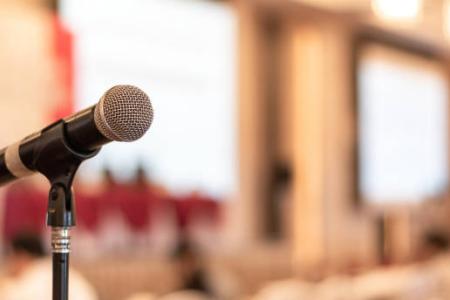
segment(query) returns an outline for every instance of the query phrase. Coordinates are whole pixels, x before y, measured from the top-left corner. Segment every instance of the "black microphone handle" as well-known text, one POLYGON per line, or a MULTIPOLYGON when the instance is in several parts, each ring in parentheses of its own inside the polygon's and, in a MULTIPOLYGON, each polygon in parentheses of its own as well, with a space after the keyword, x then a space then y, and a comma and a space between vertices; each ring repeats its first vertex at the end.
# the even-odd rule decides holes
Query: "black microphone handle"
POLYGON ((112 141, 102 135, 96 126, 94 119, 94 105, 67 118, 58 121, 12 145, 0 150, 0 186, 22 177, 28 176, 36 172, 35 161, 36 153, 40 147, 40 143, 46 143, 42 140, 42 136, 46 136, 44 133, 60 122, 64 122, 64 128, 65 140, 71 148, 80 153, 89 153, 98 149, 103 145, 112 141))
POLYGON ((79 152, 90 152, 95 150, 99 148, 105 144, 111 142, 111 141, 103 135, 97 128, 94 118, 94 113, 95 105, 83 110, 72 116, 64 119, 65 125, 65 130, 70 146, 79 152))

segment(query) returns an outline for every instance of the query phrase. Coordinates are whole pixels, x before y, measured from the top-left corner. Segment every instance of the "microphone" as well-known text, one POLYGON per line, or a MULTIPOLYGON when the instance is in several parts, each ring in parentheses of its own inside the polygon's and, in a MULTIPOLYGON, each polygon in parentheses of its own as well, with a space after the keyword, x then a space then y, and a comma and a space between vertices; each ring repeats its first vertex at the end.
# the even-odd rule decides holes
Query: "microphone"
POLYGON ((129 85, 117 85, 106 91, 97 104, 56 122, 37 132, 32 134, 0 151, 0 186, 16 179, 28 176, 43 169, 56 168, 52 166, 67 158, 60 155, 61 145, 81 157, 90 158, 100 150, 101 146, 112 141, 127 142, 135 141, 143 136, 149 128, 153 119, 153 109, 149 97, 139 88, 129 85), (62 134, 55 130, 62 125, 62 134))

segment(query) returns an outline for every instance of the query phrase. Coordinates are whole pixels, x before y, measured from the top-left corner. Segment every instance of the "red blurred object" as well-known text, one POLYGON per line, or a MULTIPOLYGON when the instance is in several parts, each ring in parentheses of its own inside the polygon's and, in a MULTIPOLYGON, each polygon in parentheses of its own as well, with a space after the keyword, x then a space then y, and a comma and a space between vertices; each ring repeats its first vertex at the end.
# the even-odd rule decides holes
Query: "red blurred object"
POLYGON ((177 217, 178 225, 181 230, 185 230, 190 226, 198 219, 205 220, 212 225, 217 225, 220 220, 220 204, 215 200, 197 193, 194 193, 185 197, 177 198, 172 199, 175 206, 177 217))
MULTIPOLYGON (((188 196, 180 198, 167 198, 149 185, 140 185, 132 184, 128 185, 112 184, 103 193, 91 194, 80 192, 76 192, 76 200, 77 224, 92 232, 97 230, 103 217, 109 213, 122 215, 132 231, 139 232, 150 230, 158 216, 167 217, 167 212, 175 210, 178 226, 181 231, 185 230, 197 222, 206 222, 210 227, 219 224, 221 207, 219 203, 213 199, 194 193, 188 196)), ((45 219, 47 203, 47 194, 37 189, 32 185, 24 181, 12 185, 5 195, 5 214, 4 233, 7 240, 19 233, 26 231, 40 234, 45 227, 45 219)))
POLYGON ((101 199, 100 195, 96 194, 93 195, 80 192, 76 192, 75 203, 77 219, 77 225, 84 227, 89 230, 95 231, 98 227, 102 213, 101 208, 101 199))
POLYGON ((11 186, 6 193, 4 201, 5 201, 5 210, 4 233, 5 238, 9 240, 18 234, 24 232, 29 232, 39 234, 41 234, 45 227, 47 202, 47 194, 44 193, 25 181, 21 181, 11 186))
POLYGON ((152 199, 152 195, 148 189, 144 187, 137 187, 123 185, 118 188, 114 196, 115 198, 114 202, 118 204, 118 208, 125 218, 125 219, 132 229, 136 231, 144 230, 148 227, 150 220, 150 208, 152 199))
POLYGON ((149 186, 127 185, 117 184, 110 184, 102 193, 91 195, 81 193, 77 194, 76 202, 77 216, 80 225, 90 230, 96 230, 102 217, 107 214, 111 214, 115 215, 117 212, 124 217, 124 219, 133 231, 144 231, 149 229, 152 224, 152 217, 159 213, 163 212, 166 207, 166 203, 156 190, 154 190, 149 186))
POLYGON ((123 186, 122 189, 118 203, 121 211, 131 228, 137 231, 145 230, 153 225, 154 217, 164 212, 167 204, 159 194, 149 186, 141 186, 129 185, 127 186, 123 186))

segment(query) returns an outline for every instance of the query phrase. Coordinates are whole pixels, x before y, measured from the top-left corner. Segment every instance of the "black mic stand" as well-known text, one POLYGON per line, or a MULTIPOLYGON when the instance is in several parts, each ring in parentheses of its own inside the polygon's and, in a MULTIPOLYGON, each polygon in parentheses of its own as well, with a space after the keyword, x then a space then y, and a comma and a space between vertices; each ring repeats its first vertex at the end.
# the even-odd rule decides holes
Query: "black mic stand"
POLYGON ((68 300, 68 280, 70 244, 70 229, 76 225, 75 203, 72 188, 73 179, 79 166, 83 161, 96 155, 100 149, 86 153, 81 153, 73 149, 66 138, 65 131, 65 122, 62 120, 53 124, 48 128, 42 132, 41 143, 36 147, 35 158, 37 172, 38 171, 47 177, 51 184, 48 203, 47 214, 47 226, 52 227, 51 238, 53 272, 53 300, 68 300))

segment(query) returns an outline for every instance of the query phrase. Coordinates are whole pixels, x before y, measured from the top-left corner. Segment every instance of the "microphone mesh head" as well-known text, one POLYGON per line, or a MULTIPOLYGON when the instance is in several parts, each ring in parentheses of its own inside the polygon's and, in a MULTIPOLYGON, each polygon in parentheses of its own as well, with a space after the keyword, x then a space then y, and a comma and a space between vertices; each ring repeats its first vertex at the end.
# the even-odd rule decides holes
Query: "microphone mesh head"
POLYGON ((107 138, 111 140, 128 142, 136 140, 143 136, 150 126, 153 119, 153 109, 149 97, 143 91, 136 87, 129 85, 117 85, 108 90, 102 97, 95 108, 94 116, 94 120, 98 130, 107 138))

